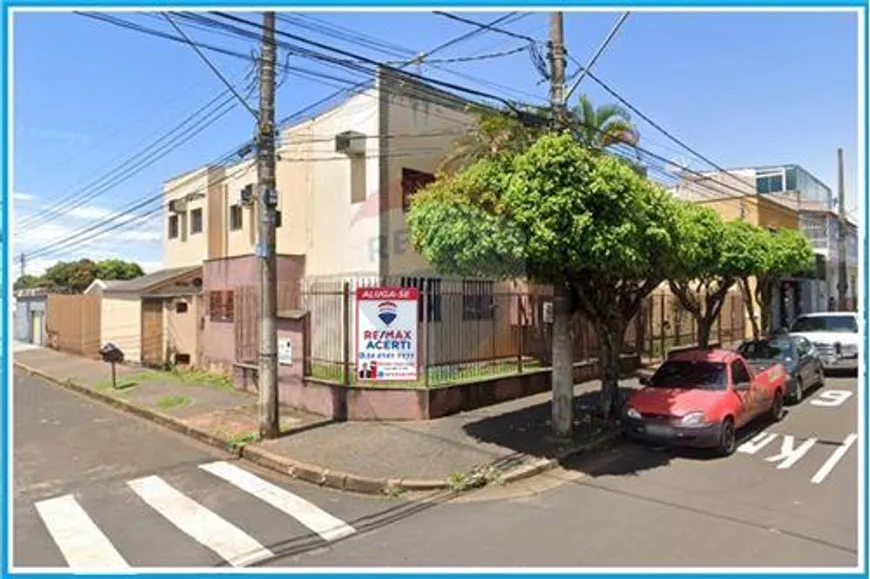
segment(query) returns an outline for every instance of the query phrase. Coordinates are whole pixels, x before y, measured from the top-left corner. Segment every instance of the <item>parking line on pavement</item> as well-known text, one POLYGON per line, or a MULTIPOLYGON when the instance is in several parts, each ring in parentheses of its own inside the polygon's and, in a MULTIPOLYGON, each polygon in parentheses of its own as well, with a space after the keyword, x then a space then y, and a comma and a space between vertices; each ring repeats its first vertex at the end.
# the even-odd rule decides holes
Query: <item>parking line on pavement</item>
POLYGON ((356 530, 351 526, 302 498, 271 483, 241 468, 223 461, 218 461, 198 466, 203 470, 254 496, 295 519, 327 541, 334 541, 354 534, 356 530))
POLYGON ((151 476, 127 482, 128 486, 145 502, 180 530, 219 555, 226 561, 235 567, 245 566, 275 556, 272 552, 242 530, 227 521, 215 513, 191 499, 171 486, 158 476, 151 476))
POLYGON ((53 539, 71 568, 75 570, 83 569, 108 571, 129 568, 128 564, 72 495, 67 495, 35 503, 35 507, 53 539))
POLYGON ((836 449, 821 467, 820 467, 811 480, 815 484, 821 484, 847 452, 857 439, 857 435, 853 433, 846 437, 843 443, 836 448, 836 449))

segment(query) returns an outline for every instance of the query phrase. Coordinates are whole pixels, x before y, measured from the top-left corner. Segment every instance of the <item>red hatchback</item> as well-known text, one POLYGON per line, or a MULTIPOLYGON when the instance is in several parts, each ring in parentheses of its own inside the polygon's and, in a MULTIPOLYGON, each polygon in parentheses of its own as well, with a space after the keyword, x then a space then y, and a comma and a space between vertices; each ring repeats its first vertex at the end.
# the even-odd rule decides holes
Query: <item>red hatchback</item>
POLYGON ((730 455, 735 451, 737 443, 737 431, 760 416, 767 414, 777 421, 783 417, 787 374, 785 368, 777 362, 755 370, 737 352, 718 349, 714 350, 695 350, 675 354, 662 364, 650 379, 642 380, 643 388, 627 399, 622 418, 624 430, 628 437, 636 440, 682 446, 715 448, 721 455, 730 455))

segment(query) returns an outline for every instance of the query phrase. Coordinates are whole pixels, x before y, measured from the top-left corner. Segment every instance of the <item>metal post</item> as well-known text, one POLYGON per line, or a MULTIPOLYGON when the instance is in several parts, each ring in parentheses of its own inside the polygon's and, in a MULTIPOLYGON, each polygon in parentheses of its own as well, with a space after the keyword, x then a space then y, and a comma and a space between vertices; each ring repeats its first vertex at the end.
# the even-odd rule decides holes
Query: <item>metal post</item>
POLYGON ((847 309, 846 304, 848 277, 847 267, 846 228, 845 192, 844 179, 844 172, 843 149, 839 147, 838 152, 838 200, 839 204, 838 213, 838 252, 839 256, 838 269, 838 308, 842 311, 847 309))
POLYGON ((344 329, 343 334, 343 355, 342 359, 343 367, 343 384, 349 387, 351 384, 351 350, 352 330, 350 288, 349 282, 345 281, 342 285, 342 325, 344 329))

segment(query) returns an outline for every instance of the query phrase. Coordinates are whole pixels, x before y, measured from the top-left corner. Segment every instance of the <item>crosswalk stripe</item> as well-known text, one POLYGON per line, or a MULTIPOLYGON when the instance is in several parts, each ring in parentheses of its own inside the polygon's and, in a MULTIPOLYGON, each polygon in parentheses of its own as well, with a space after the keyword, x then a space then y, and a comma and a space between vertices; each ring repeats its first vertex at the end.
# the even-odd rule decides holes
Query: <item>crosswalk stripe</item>
POLYGON ((242 567, 272 557, 272 552, 242 530, 172 487, 158 476, 150 476, 127 482, 128 486, 146 503, 179 529, 219 555, 230 564, 236 567, 242 567))
POLYGON ((266 481, 250 472, 223 461, 200 465, 200 468, 218 477, 240 489, 260 499, 275 508, 292 517, 327 541, 333 541, 353 534, 357 531, 351 526, 300 497, 266 481))
POLYGON ((72 569, 108 570, 129 568, 128 564, 71 494, 35 503, 35 507, 57 546, 72 569))

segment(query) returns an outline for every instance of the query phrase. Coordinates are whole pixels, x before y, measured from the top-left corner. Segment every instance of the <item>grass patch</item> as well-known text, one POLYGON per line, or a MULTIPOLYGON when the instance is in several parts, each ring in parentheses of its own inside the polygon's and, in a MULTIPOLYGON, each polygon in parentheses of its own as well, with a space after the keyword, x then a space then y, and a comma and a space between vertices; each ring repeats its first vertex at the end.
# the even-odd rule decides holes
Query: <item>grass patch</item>
MULTIPOLYGON (((440 366, 429 369, 429 388, 437 388, 488 380, 520 374, 517 360, 509 360, 469 365, 440 366)), ((341 383, 343 379, 343 369, 342 364, 312 363, 312 378, 335 383, 341 383)), ((416 382, 411 381, 401 382, 388 381, 377 383, 362 381, 354 374, 352 366, 351 386, 371 385, 380 388, 425 388, 425 383, 422 377, 416 382)), ((543 367, 538 360, 526 359, 523 363, 523 373, 535 371, 543 367)))
POLYGON ((166 410, 189 405, 192 401, 191 397, 183 395, 162 396, 157 402, 158 407, 166 410))
POLYGON ((230 450, 238 450, 247 444, 260 441, 259 433, 255 431, 248 431, 246 432, 240 432, 228 437, 229 438, 228 443, 230 450))

